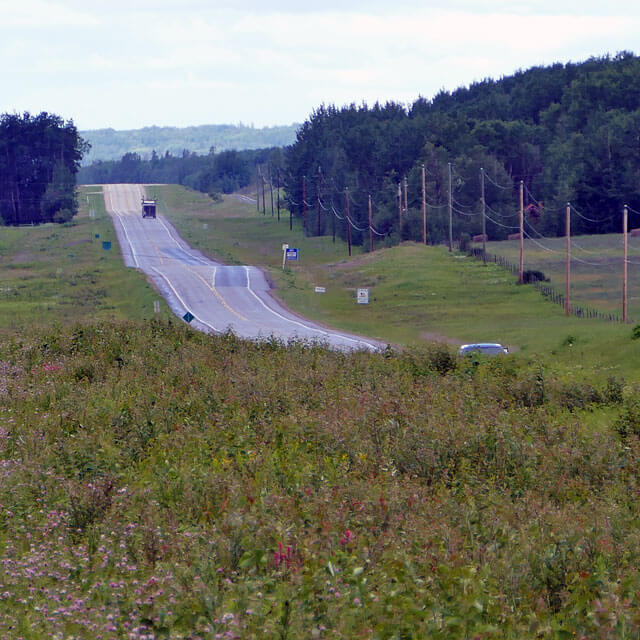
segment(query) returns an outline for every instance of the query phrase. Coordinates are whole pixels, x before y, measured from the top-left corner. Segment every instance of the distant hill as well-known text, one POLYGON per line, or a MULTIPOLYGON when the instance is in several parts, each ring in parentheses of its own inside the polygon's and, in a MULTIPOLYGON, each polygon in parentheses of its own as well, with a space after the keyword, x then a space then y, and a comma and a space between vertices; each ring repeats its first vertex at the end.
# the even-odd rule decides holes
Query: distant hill
POLYGON ((125 154, 130 152, 139 154, 143 158, 149 158, 154 150, 159 155, 164 155, 167 151, 173 155, 180 155, 184 149, 200 154, 207 154, 212 146, 219 152, 229 150, 243 150, 287 146, 295 141, 298 124, 257 128, 251 125, 204 125, 181 128, 152 126, 140 129, 128 130, 101 129, 81 131, 80 135, 91 144, 91 150, 84 156, 83 164, 87 165, 97 160, 118 160, 125 154))

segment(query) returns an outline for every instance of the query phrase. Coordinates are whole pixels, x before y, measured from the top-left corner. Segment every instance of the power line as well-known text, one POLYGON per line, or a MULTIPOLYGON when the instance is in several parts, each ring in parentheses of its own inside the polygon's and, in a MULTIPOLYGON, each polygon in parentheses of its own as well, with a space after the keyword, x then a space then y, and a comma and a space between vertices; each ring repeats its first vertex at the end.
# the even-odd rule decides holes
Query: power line
POLYGON ((505 190, 513 190, 513 185, 509 186, 504 186, 499 184, 491 178, 487 172, 483 171, 485 178, 487 178, 490 183, 499 188, 505 190))

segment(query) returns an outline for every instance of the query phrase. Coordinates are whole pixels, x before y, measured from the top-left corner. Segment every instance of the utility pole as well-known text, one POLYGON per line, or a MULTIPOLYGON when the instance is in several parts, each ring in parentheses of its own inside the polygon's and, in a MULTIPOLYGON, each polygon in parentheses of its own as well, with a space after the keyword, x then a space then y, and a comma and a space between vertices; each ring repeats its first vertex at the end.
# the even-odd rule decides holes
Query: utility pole
POLYGON ((566 206, 566 254, 565 277, 565 315, 570 316, 570 270, 571 248, 571 243, 570 216, 571 206, 569 201, 566 206))
POLYGON ((398 227, 399 235, 399 243, 402 239, 402 201, 401 182, 398 182, 397 198, 398 202, 398 211, 399 229, 398 227))
POLYGON ((271 206, 271 210, 272 218, 274 215, 274 208, 273 187, 273 182, 272 178, 271 165, 269 165, 269 178, 270 194, 271 206))
POLYGON ((368 199, 368 206, 369 228, 370 250, 372 253, 374 250, 373 229, 372 224, 372 199, 370 193, 368 199))
POLYGON ((424 162, 421 167, 422 189, 422 205, 423 227, 423 244, 426 245, 427 241, 426 208, 426 172, 424 162))
POLYGON ((260 169, 258 165, 256 165, 256 201, 257 213, 259 213, 260 209, 259 203, 260 203, 259 191, 259 187, 260 169))
POLYGON ((348 187, 345 187, 346 214, 347 227, 348 249, 348 255, 351 256, 351 223, 350 219, 349 198, 348 187))
POLYGON ((623 274, 623 284, 622 307, 622 319, 623 323, 627 324, 627 303, 628 299, 627 295, 628 279, 628 207, 625 203, 623 210, 623 245, 624 249, 623 274))
POLYGON ((452 217, 452 165, 450 161, 448 164, 448 203, 449 225, 449 252, 452 252, 453 242, 452 217))
POLYGON ((277 219, 279 223, 280 221, 280 168, 278 167, 276 171, 277 187, 277 219))
POLYGON ((322 167, 318 166, 318 171, 317 194, 317 235, 320 236, 321 234, 321 191, 322 179, 321 168, 322 167))
POLYGON ((519 269, 519 282, 521 285, 524 281, 524 208, 524 181, 520 180, 519 197, 519 242, 520 246, 519 269))
POLYGON ((332 241, 335 245, 336 237, 336 219, 335 208, 333 204, 333 199, 332 202, 332 217, 331 215, 332 223, 332 241))
POLYGON ((302 182, 302 186, 303 208, 303 233, 306 233, 306 214, 307 210, 306 193, 306 176, 303 175, 302 182))
POLYGON ((408 181, 406 175, 404 178, 404 213, 406 214, 408 210, 408 181))
POLYGON ((483 262, 486 263, 486 213, 485 190, 485 183, 484 170, 485 169, 481 168, 481 193, 482 215, 482 231, 483 253, 483 262))

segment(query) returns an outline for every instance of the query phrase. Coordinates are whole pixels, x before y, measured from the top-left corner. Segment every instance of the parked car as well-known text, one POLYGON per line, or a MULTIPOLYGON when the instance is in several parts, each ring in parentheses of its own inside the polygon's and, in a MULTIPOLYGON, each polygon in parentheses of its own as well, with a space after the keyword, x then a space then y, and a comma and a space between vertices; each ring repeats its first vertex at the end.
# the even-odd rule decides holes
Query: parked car
POLYGON ((492 356, 508 354, 508 348, 498 343, 473 343, 471 344, 466 344, 461 346, 459 350, 459 356, 464 356, 474 354, 479 354, 492 356))

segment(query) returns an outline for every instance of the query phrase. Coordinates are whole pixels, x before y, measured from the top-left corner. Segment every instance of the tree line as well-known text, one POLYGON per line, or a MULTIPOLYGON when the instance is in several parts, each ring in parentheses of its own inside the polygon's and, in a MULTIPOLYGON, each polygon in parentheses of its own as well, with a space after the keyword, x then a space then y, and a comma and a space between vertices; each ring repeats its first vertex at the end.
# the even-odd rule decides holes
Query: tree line
POLYGON ((120 160, 108 161, 98 161, 80 169, 78 179, 81 184, 104 183, 162 183, 179 184, 215 196, 220 193, 230 193, 247 186, 255 180, 257 167, 265 167, 274 162, 282 163, 282 150, 278 148, 240 151, 229 150, 218 153, 212 148, 208 154, 203 155, 184 149, 181 155, 174 156, 168 151, 160 156, 154 149, 150 159, 143 159, 139 154, 131 152, 124 154, 120 160))
POLYGON ((26 112, 22 114, 0 114, 0 216, 4 225, 35 224, 46 222, 63 222, 71 219, 77 211, 76 192, 76 176, 82 156, 88 147, 71 121, 66 122, 59 116, 43 112, 35 116, 26 112))
POLYGON ((337 232, 347 235, 345 189, 349 190, 353 240, 356 244, 365 236, 356 229, 368 227, 368 195, 373 196, 373 227, 394 239, 422 239, 422 164, 425 168, 430 242, 446 240, 451 202, 457 235, 480 234, 482 189, 481 168, 484 174, 485 202, 488 208, 487 233, 491 239, 505 238, 513 228, 521 181, 524 186, 527 221, 542 236, 564 234, 564 206, 568 200, 582 214, 574 227, 574 233, 599 233, 620 231, 621 209, 625 202, 640 209, 640 58, 625 51, 613 57, 593 58, 585 62, 535 67, 498 80, 488 79, 451 92, 442 91, 431 100, 420 98, 408 107, 392 102, 380 105, 319 106, 299 129, 295 143, 286 152, 288 202, 298 217, 306 216, 308 233, 325 233, 331 217, 341 219, 337 232), (406 178, 408 199, 403 203, 406 178))

